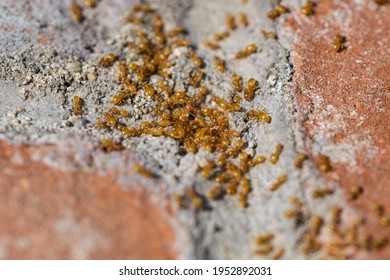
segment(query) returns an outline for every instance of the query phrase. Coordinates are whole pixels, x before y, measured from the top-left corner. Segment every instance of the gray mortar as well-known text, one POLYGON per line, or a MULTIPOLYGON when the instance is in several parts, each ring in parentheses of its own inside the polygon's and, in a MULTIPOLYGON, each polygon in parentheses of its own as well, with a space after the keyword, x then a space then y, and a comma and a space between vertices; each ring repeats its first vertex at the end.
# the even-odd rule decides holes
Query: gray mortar
MULTIPOLYGON (((136 53, 120 53, 122 43, 136 40, 131 23, 124 24, 122 20, 128 8, 137 1, 115 1, 101 0, 97 8, 86 11, 86 19, 80 26, 70 19, 68 9, 71 1, 23 1, 18 1, 18 5, 7 0, 2 5, 0 25, 13 26, 13 32, 0 30, 0 40, 7 43, 0 45, 0 138, 15 142, 23 142, 29 144, 54 143, 59 147, 46 154, 36 154, 34 158, 60 170, 81 169, 103 173, 111 170, 118 171, 118 182, 125 187, 137 185, 138 180, 149 181, 128 171, 139 159, 148 168, 161 177, 166 187, 162 195, 181 193, 192 186, 203 196, 214 183, 204 180, 199 174, 199 168, 204 165, 205 160, 216 156, 200 150, 197 154, 180 155, 180 146, 174 140, 162 137, 142 137, 123 140, 126 150, 120 153, 104 153, 98 149, 98 140, 106 138, 123 139, 119 133, 96 129, 94 123, 100 112, 106 111, 112 97, 121 87, 114 78, 115 68, 104 69, 96 65, 99 58, 110 52, 133 61, 137 61, 136 53), (81 116, 73 116, 71 100, 76 94, 85 100, 85 113, 81 116), (53 41, 51 46, 36 45, 36 41, 43 35, 53 41), (20 31, 27 27, 33 29, 33 34, 26 34, 20 31), (31 13, 24 12, 30 6, 31 13)), ((302 137, 297 128, 295 102, 291 91, 292 67, 289 61, 289 50, 278 42, 264 38, 259 34, 260 29, 277 32, 276 24, 265 16, 272 6, 272 0, 250 1, 248 5, 242 5, 239 0, 230 1, 228 6, 224 0, 171 1, 150 1, 160 12, 168 29, 182 24, 188 31, 188 37, 194 45, 198 45, 197 54, 204 59, 206 78, 204 83, 217 96, 227 98, 232 92, 229 78, 233 72, 242 75, 245 81, 253 76, 262 85, 253 102, 242 102, 244 109, 266 109, 272 117, 272 123, 265 125, 245 118, 244 113, 235 113, 230 119, 231 127, 243 132, 243 137, 249 144, 248 153, 269 156, 279 142, 285 146, 278 164, 273 165, 269 161, 252 169, 249 175, 253 185, 248 209, 242 209, 237 203, 237 197, 226 197, 221 201, 211 201, 207 211, 196 212, 190 209, 179 211, 174 222, 178 237, 177 246, 180 257, 186 259, 246 259, 261 258, 254 254, 254 239, 256 235, 272 232, 276 235, 273 244, 275 248, 285 246, 285 259, 317 258, 321 253, 308 256, 301 254, 302 235, 307 231, 307 225, 299 226, 292 220, 284 218, 283 213, 288 207, 288 197, 295 194, 304 201, 304 218, 308 218, 312 212, 325 214, 333 204, 346 204, 338 191, 332 198, 314 202, 310 194, 313 189, 325 184, 311 162, 307 162, 302 170, 295 170, 294 163, 296 152, 303 152, 302 137), (221 43, 221 50, 211 51, 198 43, 225 28, 225 14, 243 11, 248 15, 250 26, 233 31, 231 36, 221 43), (255 43, 261 50, 244 60, 235 60, 233 55, 250 43, 255 43), (228 75, 222 75, 213 68, 213 55, 218 55, 226 61, 228 75), (268 189, 281 174, 288 174, 288 181, 277 191, 273 193, 268 189)), ((150 112, 153 102, 142 91, 124 107, 131 112, 127 124, 137 125, 141 121, 152 120, 156 117, 150 112)), ((181 89, 181 81, 188 77, 193 66, 188 47, 175 48, 171 57, 176 63, 171 69, 176 91, 181 89)), ((326 240, 329 233, 323 232, 321 238, 326 240)), ((348 209, 343 215, 353 215, 348 209)))

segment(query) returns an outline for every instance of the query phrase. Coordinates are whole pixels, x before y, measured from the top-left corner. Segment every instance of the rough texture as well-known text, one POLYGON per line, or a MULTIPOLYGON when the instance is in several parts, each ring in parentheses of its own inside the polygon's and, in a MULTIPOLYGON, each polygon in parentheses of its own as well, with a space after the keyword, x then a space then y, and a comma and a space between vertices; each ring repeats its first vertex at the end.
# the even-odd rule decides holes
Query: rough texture
MULTIPOLYGON (((98 65, 99 58, 111 52, 131 61, 137 61, 137 52, 122 49, 129 42, 136 42, 135 26, 124 22, 123 18, 137 1, 100 1, 95 9, 83 9, 84 19, 82 23, 74 23, 69 12, 71 1, 8 1, 1 2, 0 40, 5 43, 0 46, 0 135, 2 142, 0 189, 8 210, 0 209, 0 224, 9 226, 0 229, 0 258, 150 258, 231 259, 270 258, 278 248, 285 247, 285 259, 318 258, 389 258, 389 247, 380 250, 349 245, 341 252, 330 252, 328 245, 340 236, 327 229, 332 220, 330 210, 335 205, 343 207, 341 223, 343 229, 349 227, 366 212, 372 213, 372 202, 378 202, 390 207, 386 199, 389 168, 388 81, 385 75, 389 70, 389 21, 385 21, 390 6, 379 7, 373 2, 322 2, 315 6, 314 15, 305 18, 300 11, 301 2, 295 1, 285 2, 291 12, 271 21, 266 14, 275 7, 272 0, 252 1, 245 5, 236 0, 227 5, 224 0, 148 1, 162 15, 167 31, 178 25, 184 26, 192 46, 203 60, 206 77, 203 82, 215 96, 227 99, 232 95, 231 74, 238 73, 245 81, 253 77, 259 81, 260 87, 253 101, 242 103, 243 110, 266 110, 272 117, 272 124, 263 124, 247 118, 243 111, 230 115, 230 124, 248 144, 244 150, 249 154, 270 156, 279 142, 285 146, 277 164, 265 163, 254 168, 249 174, 253 190, 248 198, 249 208, 241 209, 235 197, 228 196, 219 201, 207 200, 207 192, 216 183, 204 179, 199 171, 207 161, 219 155, 201 150, 195 154, 184 154, 178 142, 170 138, 145 136, 125 139, 116 130, 98 130, 95 125, 96 118, 111 107, 108 103, 120 87, 115 68, 104 69, 98 65), (250 26, 244 27, 237 21, 239 27, 220 43, 222 49, 213 51, 203 46, 201 42, 224 30, 226 12, 236 15, 237 11, 246 12, 250 26), (204 211, 174 209, 173 220, 170 215, 171 195, 195 189, 208 204, 204 211), (310 221, 317 214, 326 222, 317 240, 322 244, 321 249, 306 253, 301 250, 307 243, 305 236, 312 231, 310 221), (272 254, 256 255, 255 236, 270 232, 275 235, 272 254), (100 147, 99 141, 106 138, 122 141, 125 151, 107 153, 100 147), (297 218, 285 219, 284 211, 293 207, 289 200, 293 194, 302 201, 301 212, 297 218), (260 50, 248 58, 236 61, 234 54, 254 42, 260 50), (339 53, 330 51, 332 38, 338 33, 346 37, 346 48, 339 53), (131 170, 139 161, 156 175, 158 179, 142 178, 131 170), (364 197, 348 205, 346 197, 354 185, 364 186, 364 197), (332 170, 324 175, 316 166, 319 153, 330 157, 332 170), (73 114, 72 98, 77 95, 84 100, 82 117, 73 114), (269 190, 277 177, 288 173, 288 180, 276 193, 269 190), (214 68, 214 55, 220 56, 226 63, 227 73, 221 74, 214 68), (318 200, 311 193, 323 187, 334 190, 332 195, 318 200), (294 162, 298 152, 310 156, 301 169, 294 168, 294 162), (260 29, 276 32, 278 40, 268 39, 261 35, 260 29), (43 247, 51 249, 26 255, 24 250, 43 247), (28 213, 24 212, 25 201, 30 201, 28 213), (378 32, 370 32, 374 24, 378 32)), ((175 91, 180 91, 193 72, 193 63, 190 57, 191 47, 177 47, 169 58, 175 62, 170 70, 175 91)), ((129 111, 128 126, 154 120, 153 107, 156 102, 141 90, 124 108, 129 111)), ((365 229, 380 236, 388 234, 388 229, 381 228, 373 214, 368 214, 365 229)), ((146 24, 143 31, 151 35, 151 27, 146 24)), ((160 77, 154 76, 150 83, 158 83, 160 77)), ((188 94, 194 94, 195 89, 190 88, 188 94)))
MULTIPOLYGON (((321 2, 315 8, 314 15, 307 17, 293 13, 287 20, 284 27, 294 38, 292 42, 295 89, 300 116, 299 124, 305 135, 305 146, 314 157, 321 153, 330 156, 334 172, 326 178, 337 183, 347 195, 355 185, 364 187, 364 198, 351 204, 359 213, 367 217, 369 231, 388 235, 388 230, 381 225, 372 208, 374 203, 383 204, 385 209, 389 209, 390 151, 390 134, 389 91, 390 51, 387 47, 390 43, 390 23, 388 19, 389 7, 376 5, 373 1, 331 1, 321 2), (346 38, 345 47, 339 54, 332 51, 332 41, 338 33, 346 38)), ((389 247, 375 257, 389 258, 389 247)), ((375 256, 360 252, 358 258, 372 258, 375 256)))

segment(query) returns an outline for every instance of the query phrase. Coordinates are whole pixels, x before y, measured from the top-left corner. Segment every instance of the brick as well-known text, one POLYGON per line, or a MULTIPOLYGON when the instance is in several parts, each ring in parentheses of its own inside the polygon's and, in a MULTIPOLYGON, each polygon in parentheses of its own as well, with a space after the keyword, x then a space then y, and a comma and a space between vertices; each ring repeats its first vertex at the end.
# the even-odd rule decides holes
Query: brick
POLYGON ((93 172, 75 171, 63 172, 52 168, 39 161, 32 160, 31 155, 38 151, 43 154, 47 148, 43 145, 31 146, 13 145, 1 140, 0 145, 0 208, 0 259, 172 259, 176 257, 173 248, 175 236, 172 226, 168 221, 170 209, 156 204, 151 201, 150 193, 141 185, 133 186, 129 191, 125 191, 116 182, 114 171, 103 176, 93 172))

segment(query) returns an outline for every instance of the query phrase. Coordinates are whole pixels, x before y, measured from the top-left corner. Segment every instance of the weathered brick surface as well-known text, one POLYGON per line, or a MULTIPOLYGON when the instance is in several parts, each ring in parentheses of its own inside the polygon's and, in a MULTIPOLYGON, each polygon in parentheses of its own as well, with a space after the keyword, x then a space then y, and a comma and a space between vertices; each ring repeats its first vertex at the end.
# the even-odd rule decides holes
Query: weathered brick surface
POLYGON ((0 259, 170 259, 175 258, 174 245, 175 235, 171 225, 168 221, 170 209, 160 207, 165 203, 157 205, 151 201, 150 195, 140 184, 124 191, 116 182, 115 173, 103 175, 79 171, 63 172, 49 167, 43 163, 32 158, 36 152, 45 153, 45 145, 27 147, 23 145, 14 145, 0 141, 0 259))
MULTIPOLYGON (((294 77, 295 93, 300 114, 300 123, 305 135, 306 148, 311 151, 313 157, 320 153, 328 154, 335 161, 332 172, 326 175, 327 179, 337 182, 347 195, 355 185, 364 187, 364 196, 351 204, 359 214, 367 218, 367 230, 372 233, 389 236, 389 229, 380 224, 378 219, 372 208, 374 203, 383 204, 387 215, 390 215, 390 106, 390 77, 390 23, 389 19, 390 5, 379 6, 372 1, 318 1, 313 15, 306 17, 298 12, 289 18, 285 27, 295 37, 292 60, 295 71, 294 77), (338 33, 346 38, 345 49, 336 54, 332 49, 332 41, 338 33)), ((390 246, 378 252, 357 252, 355 258, 390 258, 390 246)))

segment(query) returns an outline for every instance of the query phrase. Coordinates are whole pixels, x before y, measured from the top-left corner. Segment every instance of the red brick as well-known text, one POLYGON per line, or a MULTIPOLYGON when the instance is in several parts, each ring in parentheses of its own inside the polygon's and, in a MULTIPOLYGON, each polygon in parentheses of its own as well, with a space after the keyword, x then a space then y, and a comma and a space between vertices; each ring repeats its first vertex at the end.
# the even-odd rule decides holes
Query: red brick
MULTIPOLYGON (((175 237, 173 229, 168 221, 170 210, 151 202, 150 195, 142 185, 132 186, 131 191, 124 191, 116 182, 116 178, 113 172, 103 176, 98 174, 80 171, 68 172, 59 171, 31 159, 31 154, 39 150, 44 152, 45 145, 37 146, 11 145, 5 142, 0 142, 0 204, 0 258, 13 259, 168 259, 176 258, 173 248, 175 237)), ((161 205, 168 204, 163 201, 161 205)))
MULTIPOLYGON (((368 219, 367 230, 373 234, 389 236, 389 230, 380 225, 372 209, 372 203, 377 202, 382 203, 390 217, 390 190, 389 186, 390 176, 390 98, 389 91, 390 79, 389 75, 390 69, 390 22, 388 18, 390 6, 378 6, 372 1, 366 1, 363 7, 358 7, 355 1, 318 1, 314 15, 307 18, 302 15, 290 18, 285 27, 297 36, 293 47, 295 54, 292 59, 294 65, 295 95, 299 102, 300 124, 305 132, 307 149, 311 150, 313 144, 320 146, 324 144, 313 131, 315 127, 329 121, 336 126, 329 128, 337 130, 332 140, 335 145, 340 142, 348 143, 351 135, 359 141, 369 143, 367 138, 371 136, 373 148, 378 153, 373 157, 367 156, 368 151, 363 148, 356 152, 357 168, 348 163, 333 164, 334 172, 326 178, 337 181, 347 194, 356 184, 364 187, 364 195, 356 202, 350 204, 359 213, 368 219), (346 37, 346 49, 337 54, 331 50, 331 42, 337 32, 346 37), (341 122, 332 114, 326 117, 322 114, 328 106, 332 106, 338 114, 344 117, 341 122), (317 97, 322 99, 321 107, 312 106, 317 97), (335 18, 335 11, 346 16, 343 20, 335 18), (356 110, 358 115, 353 118, 349 117, 350 110, 356 110), (303 116, 309 111, 308 119, 303 116)), ((354 258, 390 258, 390 245, 380 252, 358 252, 354 258)), ((349 142, 352 148, 355 143, 349 142)))

